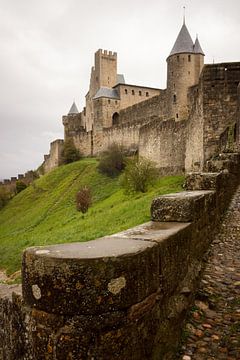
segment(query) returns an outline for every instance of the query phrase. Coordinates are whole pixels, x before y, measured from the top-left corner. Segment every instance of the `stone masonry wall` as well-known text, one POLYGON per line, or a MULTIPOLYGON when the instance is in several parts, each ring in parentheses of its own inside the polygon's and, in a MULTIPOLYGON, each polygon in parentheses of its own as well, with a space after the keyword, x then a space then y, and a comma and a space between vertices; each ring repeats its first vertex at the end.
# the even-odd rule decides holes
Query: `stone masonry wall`
POLYGON ((236 131, 236 142, 238 150, 239 152, 240 148, 240 83, 239 83, 238 87, 237 91, 238 89, 238 99, 237 114, 236 131))
POLYGON ((49 155, 45 155, 43 165, 44 173, 47 173, 53 169, 59 166, 61 163, 62 154, 64 141, 61 139, 59 139, 52 142, 51 142, 50 146, 50 150, 49 155))
POLYGON ((186 146, 185 169, 186 172, 193 171, 199 171, 203 169, 204 163, 203 137, 203 103, 202 82, 199 85, 191 88, 188 97, 189 104, 191 104, 190 109, 190 114, 189 119, 186 124, 186 146))
POLYGON ((237 120, 237 107, 238 101, 237 88, 240 81, 240 63, 221 63, 223 64, 205 65, 200 81, 202 82, 203 102, 204 126, 203 130, 204 148, 204 161, 208 160, 211 156, 216 155, 219 151, 219 139, 221 135, 227 127, 233 125, 237 120))
POLYGON ((133 85, 124 84, 120 84, 114 87, 117 91, 121 100, 120 101, 120 109, 125 109, 138 103, 142 102, 146 100, 159 95, 163 90, 145 87, 133 85))
POLYGON ((134 123, 126 123, 118 126, 114 126, 108 129, 104 129, 100 132, 95 132, 93 135, 93 155, 97 155, 108 148, 110 144, 116 143, 131 151, 137 151, 139 147, 139 131, 141 127, 146 121, 145 119, 134 123))
POLYGON ((175 174, 184 172, 185 150, 185 140, 186 122, 184 121, 175 122, 174 118, 163 122, 159 117, 140 128, 139 141, 139 152, 140 156, 147 158, 155 162, 160 171, 165 174, 175 174))
POLYGON ((160 196, 152 201, 151 212, 152 221, 120 233, 84 243, 77 243, 28 248, 23 255, 22 277, 23 281, 22 292, 10 297, 5 295, 1 286, 0 311, 0 351, 1 359, 13 360, 17 358, 21 360, 38 359, 78 360, 91 359, 172 360, 179 342, 182 324, 187 310, 192 303, 195 290, 199 282, 204 254, 208 248, 222 212, 225 210, 239 181, 239 172, 240 158, 239 154, 225 154, 223 158, 208 164, 210 169, 214 168, 222 171, 213 173, 192 173, 187 176, 185 192, 160 196))
POLYGON ((124 124, 125 123, 130 123, 148 119, 149 118, 153 116, 160 116, 164 117, 166 115, 167 111, 166 96, 166 91, 162 89, 160 95, 152 97, 152 98, 141 102, 125 109, 119 111, 120 119, 120 123, 124 124))

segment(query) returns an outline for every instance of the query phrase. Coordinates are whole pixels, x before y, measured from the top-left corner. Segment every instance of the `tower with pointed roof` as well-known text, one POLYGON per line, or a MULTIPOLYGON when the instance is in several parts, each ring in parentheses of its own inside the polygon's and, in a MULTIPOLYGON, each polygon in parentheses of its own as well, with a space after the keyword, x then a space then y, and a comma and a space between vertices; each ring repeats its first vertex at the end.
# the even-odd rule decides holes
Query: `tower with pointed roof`
POLYGON ((169 117, 173 118, 177 121, 187 119, 188 115, 188 91, 191 86, 198 84, 200 75, 204 64, 204 54, 197 36, 195 43, 193 41, 185 23, 185 18, 183 24, 172 49, 167 59, 167 83, 168 105, 168 109, 169 117))

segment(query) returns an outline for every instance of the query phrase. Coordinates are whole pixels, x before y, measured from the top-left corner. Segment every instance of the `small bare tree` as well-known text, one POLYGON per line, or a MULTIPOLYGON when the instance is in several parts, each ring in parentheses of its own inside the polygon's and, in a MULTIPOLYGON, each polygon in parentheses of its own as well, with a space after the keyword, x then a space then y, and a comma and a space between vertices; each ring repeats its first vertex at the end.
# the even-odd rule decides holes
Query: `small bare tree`
POLYGON ((81 213, 86 213, 88 210, 92 203, 92 196, 90 187, 84 186, 77 192, 76 197, 76 206, 77 210, 83 212, 81 213))

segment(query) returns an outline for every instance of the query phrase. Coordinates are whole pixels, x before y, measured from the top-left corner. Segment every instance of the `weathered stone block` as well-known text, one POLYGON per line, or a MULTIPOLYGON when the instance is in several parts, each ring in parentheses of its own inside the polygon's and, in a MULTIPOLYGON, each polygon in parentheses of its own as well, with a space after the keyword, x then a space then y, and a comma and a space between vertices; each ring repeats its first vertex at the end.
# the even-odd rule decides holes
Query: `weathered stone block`
POLYGON ((214 190, 218 191, 220 188, 222 184, 222 177, 223 177, 222 173, 209 173, 195 172, 193 173, 189 173, 186 175, 185 182, 185 189, 193 191, 194 190, 214 190))
POLYGON ((153 221, 163 221, 184 222, 188 222, 197 221, 204 212, 206 207, 206 203, 211 200, 214 195, 214 191, 188 191, 184 192, 165 195, 161 196, 153 200, 151 207, 151 216, 153 221))
POLYGON ((156 244, 152 242, 113 237, 107 237, 84 243, 77 243, 31 248, 25 251, 23 259, 23 297, 26 304, 51 313, 68 314, 95 314, 127 308, 133 304, 141 301, 150 294, 156 292, 159 287, 159 263, 158 248, 156 244))

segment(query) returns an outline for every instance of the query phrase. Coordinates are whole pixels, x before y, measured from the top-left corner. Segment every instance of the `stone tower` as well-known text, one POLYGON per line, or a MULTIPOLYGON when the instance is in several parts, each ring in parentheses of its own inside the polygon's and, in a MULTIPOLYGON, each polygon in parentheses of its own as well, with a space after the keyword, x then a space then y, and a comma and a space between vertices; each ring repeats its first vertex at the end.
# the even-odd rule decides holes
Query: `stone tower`
POLYGON ((184 22, 173 47, 170 54, 167 59, 167 89, 169 109, 169 117, 173 118, 177 121, 187 119, 188 115, 188 108, 187 95, 189 87, 198 84, 200 75, 204 64, 204 54, 197 37, 194 44, 186 26, 184 22))
POLYGON ((95 114, 93 99, 99 89, 104 88, 112 88, 117 82, 117 54, 118 53, 100 49, 95 53, 95 63, 93 68, 92 66, 89 90, 86 96, 86 115, 85 119, 86 127, 87 131, 92 130, 94 121, 94 112, 95 114))
POLYGON ((110 51, 104 50, 103 52, 100 48, 95 54, 95 72, 96 90, 97 90, 101 87, 105 87, 112 88, 115 84, 116 86, 117 78, 117 54, 110 51))

